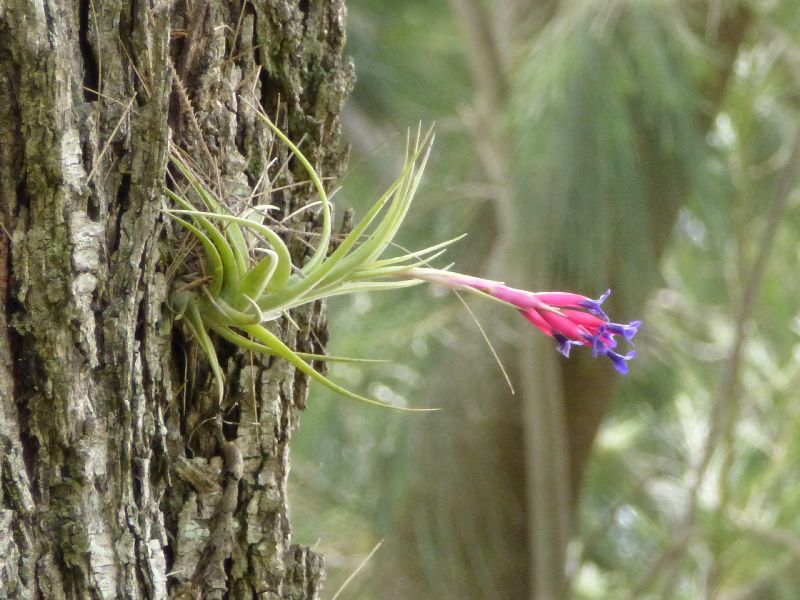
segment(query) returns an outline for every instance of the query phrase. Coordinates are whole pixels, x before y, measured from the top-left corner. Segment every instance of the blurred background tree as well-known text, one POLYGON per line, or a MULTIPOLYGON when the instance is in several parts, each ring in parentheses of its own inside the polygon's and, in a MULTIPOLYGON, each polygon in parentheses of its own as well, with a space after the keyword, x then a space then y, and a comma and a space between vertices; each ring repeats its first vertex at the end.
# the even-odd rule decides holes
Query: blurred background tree
POLYGON ((499 355, 516 393, 512 393, 475 322, 458 298, 421 288, 342 301, 331 306, 333 353, 388 357, 393 363, 366 368, 338 367, 338 378, 387 401, 447 409, 432 416, 403 416, 351 405, 315 389, 295 442, 293 508, 300 541, 318 545, 328 560, 331 597, 381 541, 385 542, 341 593, 341 598, 795 598, 800 587, 800 474, 800 407, 793 396, 800 374, 800 283, 795 275, 800 246, 797 186, 800 79, 800 14, 795 0, 764 2, 631 0, 554 2, 455 0, 448 2, 351 0, 348 45, 359 79, 344 116, 353 156, 337 204, 360 212, 397 170, 404 130, 420 121, 437 123, 437 141, 421 194, 400 241, 411 248, 469 231, 469 237, 447 254, 459 270, 538 290, 565 289, 596 296, 611 286, 610 311, 617 321, 645 319, 631 375, 621 380, 608 363, 576 350, 567 362, 518 315, 466 298, 499 355))

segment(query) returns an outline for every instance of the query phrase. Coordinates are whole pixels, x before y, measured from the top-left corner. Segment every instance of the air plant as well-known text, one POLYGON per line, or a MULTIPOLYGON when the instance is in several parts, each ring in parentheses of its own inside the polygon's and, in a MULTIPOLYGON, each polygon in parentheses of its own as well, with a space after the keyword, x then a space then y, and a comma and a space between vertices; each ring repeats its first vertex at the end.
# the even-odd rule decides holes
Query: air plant
POLYGON ((185 322, 208 359, 221 401, 224 395, 224 376, 209 333, 213 333, 243 349, 283 358, 304 374, 343 396, 370 404, 410 411, 436 410, 392 406, 350 391, 330 380, 311 365, 311 361, 340 361, 357 360, 294 351, 264 325, 300 306, 316 300, 342 294, 391 290, 428 281, 479 293, 516 307, 538 328, 557 339, 560 351, 567 356, 572 345, 590 345, 594 355, 608 355, 621 372, 632 355, 620 356, 611 351, 616 333, 630 340, 640 323, 634 322, 626 326, 610 323, 600 308, 581 295, 560 293, 532 294, 494 282, 428 267, 431 262, 462 236, 413 252, 383 258, 409 209, 427 162, 433 137, 431 131, 407 138, 405 157, 400 175, 331 253, 331 210, 328 196, 315 169, 294 143, 261 111, 255 111, 261 121, 284 143, 306 172, 319 197, 322 224, 318 242, 304 266, 295 268, 284 241, 265 221, 265 211, 253 206, 239 215, 232 214, 176 150, 170 153, 171 162, 203 204, 200 210, 182 194, 167 188, 165 194, 179 207, 164 210, 199 242, 202 253, 203 278, 175 287, 170 297, 171 306, 185 322), (575 307, 588 308, 589 313, 576 312, 575 307))
POLYGON ((388 405, 348 390, 328 379, 311 365, 310 361, 342 361, 351 359, 295 352, 264 326, 294 308, 319 299, 342 294, 396 289, 421 283, 413 279, 386 279, 437 258, 458 237, 415 252, 389 258, 381 258, 401 225, 416 191, 429 154, 432 137, 431 131, 408 140, 403 168, 399 176, 329 256, 331 229, 330 203, 322 182, 311 164, 297 147, 264 113, 259 111, 258 116, 289 149, 304 168, 317 192, 322 214, 322 225, 318 243, 308 261, 300 268, 293 267, 287 247, 279 235, 264 223, 264 212, 252 208, 240 216, 232 215, 175 150, 170 154, 171 161, 204 205, 199 210, 185 196, 166 188, 165 193, 179 208, 164 211, 196 237, 202 249, 205 280, 177 287, 171 294, 170 301, 179 318, 183 318, 208 359, 221 400, 224 393, 224 377, 209 333, 213 332, 243 349, 283 358, 312 379, 344 396, 371 404, 388 405))

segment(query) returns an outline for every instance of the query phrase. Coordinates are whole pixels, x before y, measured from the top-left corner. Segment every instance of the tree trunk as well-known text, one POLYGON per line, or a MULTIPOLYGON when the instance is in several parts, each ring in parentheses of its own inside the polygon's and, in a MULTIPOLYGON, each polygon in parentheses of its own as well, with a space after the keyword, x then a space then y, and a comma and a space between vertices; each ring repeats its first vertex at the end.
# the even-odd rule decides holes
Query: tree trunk
MULTIPOLYGON (((262 360, 216 342, 227 375, 226 410, 220 409, 205 359, 166 305, 169 288, 188 260, 179 251, 181 238, 161 212, 169 140, 187 150, 214 182, 225 201, 242 203, 256 193, 305 179, 239 98, 261 103, 271 116, 280 103, 280 124, 327 177, 337 177, 345 160, 339 146, 338 114, 353 81, 351 64, 342 61, 345 11, 342 0, 229 2, 224 0, 75 2, 0 0, 0 192, 4 230, 0 236, 0 405, 0 597, 33 598, 318 597, 323 577, 322 557, 292 544, 286 505, 289 442, 307 394, 307 381, 281 360, 262 360)), ((321 305, 302 308, 275 329, 293 347, 318 350, 326 329, 321 305)), ((297 185, 255 200, 280 206, 285 216, 309 201, 310 185, 297 185)), ((314 216, 306 210, 287 227, 287 241, 301 263, 314 216)))

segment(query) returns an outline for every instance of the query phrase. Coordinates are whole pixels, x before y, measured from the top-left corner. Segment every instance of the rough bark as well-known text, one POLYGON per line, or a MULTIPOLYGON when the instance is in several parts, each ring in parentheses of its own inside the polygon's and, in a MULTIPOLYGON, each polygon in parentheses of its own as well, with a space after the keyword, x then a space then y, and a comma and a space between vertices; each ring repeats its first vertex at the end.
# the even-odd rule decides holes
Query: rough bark
MULTIPOLYGON (((251 97, 273 114, 280 98, 283 125, 328 178, 341 171, 338 114, 352 83, 352 66, 342 60, 345 9, 341 0, 229 2, 222 0, 73 2, 6 0, 0 3, 0 188, 3 231, 0 238, 0 436, 0 597, 31 598, 318 597, 324 573, 322 557, 292 544, 286 505, 289 442, 306 397, 307 381, 281 360, 260 360, 217 342, 227 373, 227 411, 220 411, 204 359, 165 303, 174 274, 181 272, 180 238, 160 213, 169 139, 189 151, 218 184, 225 201, 245 202, 261 177, 277 187, 303 178, 278 147, 239 97, 251 97)), ((317 304, 292 315, 300 330, 281 320, 275 328, 292 346, 317 349, 326 336, 323 309, 317 304)), ((289 212, 308 202, 309 185, 297 185, 272 195, 268 201, 289 212)), ((286 234, 300 263, 314 217, 304 211, 286 234)))

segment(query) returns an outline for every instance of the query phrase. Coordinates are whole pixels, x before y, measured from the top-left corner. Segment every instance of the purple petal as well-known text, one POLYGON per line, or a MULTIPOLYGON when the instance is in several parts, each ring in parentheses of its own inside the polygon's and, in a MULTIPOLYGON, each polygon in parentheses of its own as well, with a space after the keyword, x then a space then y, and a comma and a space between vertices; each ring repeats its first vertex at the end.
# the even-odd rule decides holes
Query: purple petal
POLYGON ((641 326, 642 322, 637 320, 638 321, 633 321, 626 325, 614 323, 608 323, 605 327, 606 330, 614 334, 621 335, 628 341, 632 340, 637 333, 640 326, 641 326))
POLYGON ((570 340, 564 336, 560 334, 554 334, 553 338, 554 337, 558 343, 557 347, 557 351, 565 357, 569 358, 571 347, 575 345, 581 345, 581 343, 570 340))
POLYGON ((625 355, 621 355, 609 350, 605 353, 612 362, 616 370, 622 374, 628 374, 628 369, 627 362, 635 357, 635 351, 631 351, 625 355))
POLYGON ((616 339, 614 338, 615 332, 610 330, 607 323, 599 327, 598 332, 598 336, 603 345, 608 348, 612 349, 618 346, 616 339))
POLYGON ((592 357, 595 358, 602 355, 606 355, 609 350, 617 345, 615 341, 612 337, 609 342, 602 338, 604 332, 601 328, 600 335, 587 338, 591 340, 592 353, 592 357))
POLYGON ((579 302, 580 306, 587 309, 588 311, 605 320, 608 321, 609 319, 605 312, 601 309, 601 305, 612 292, 609 288, 599 299, 595 300, 589 299, 579 302))

